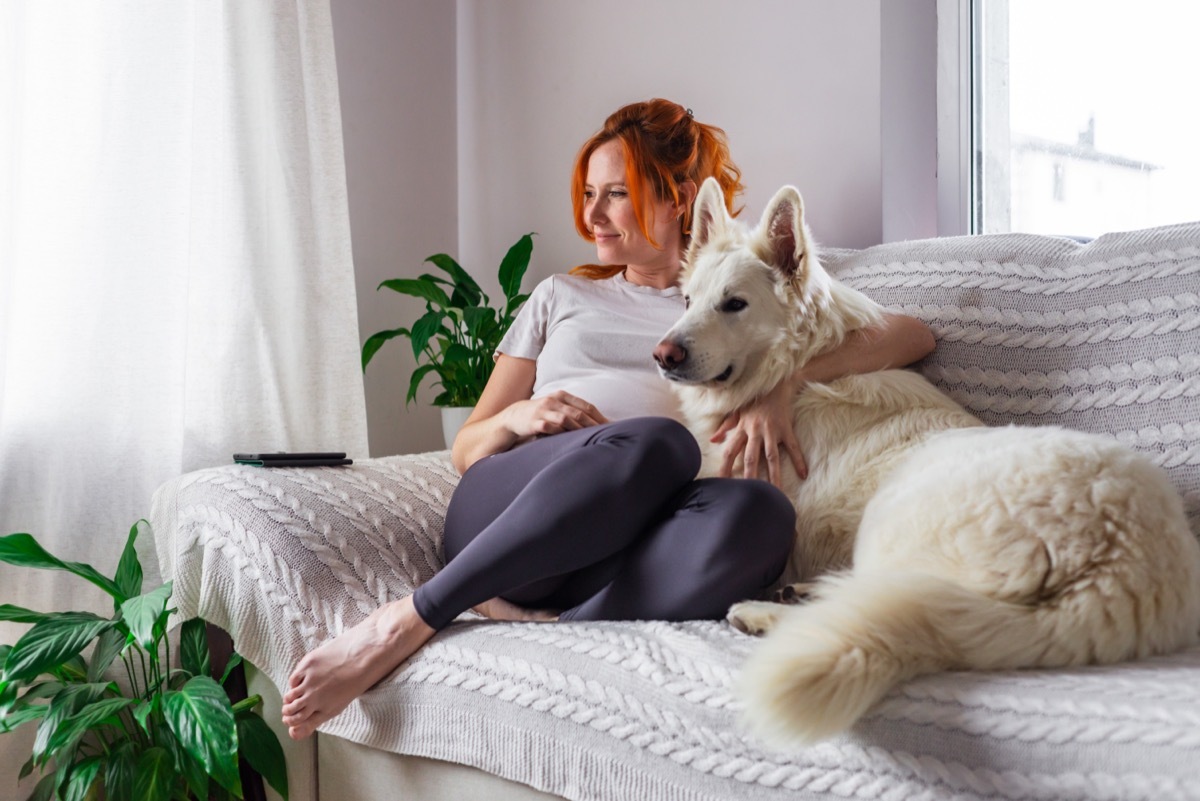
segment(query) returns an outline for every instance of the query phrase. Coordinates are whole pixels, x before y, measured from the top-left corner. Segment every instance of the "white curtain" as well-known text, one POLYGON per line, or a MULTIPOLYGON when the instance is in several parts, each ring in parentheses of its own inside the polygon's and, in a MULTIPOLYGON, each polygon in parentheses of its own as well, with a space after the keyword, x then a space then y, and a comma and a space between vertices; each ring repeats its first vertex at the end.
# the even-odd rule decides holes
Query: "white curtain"
MULTIPOLYGON (((6 0, 0 6, 0 534, 28 531, 60 557, 89 562, 111 575, 131 524, 149 513, 151 494, 163 481, 196 468, 230 462, 235 450, 346 450, 352 458, 368 456, 335 62, 328 0, 77 0, 6 0)), ((0 601, 40 609, 111 609, 106 598, 71 575, 0 567, 0 601)), ((0 641, 11 642, 25 627, 0 627, 0 641)))

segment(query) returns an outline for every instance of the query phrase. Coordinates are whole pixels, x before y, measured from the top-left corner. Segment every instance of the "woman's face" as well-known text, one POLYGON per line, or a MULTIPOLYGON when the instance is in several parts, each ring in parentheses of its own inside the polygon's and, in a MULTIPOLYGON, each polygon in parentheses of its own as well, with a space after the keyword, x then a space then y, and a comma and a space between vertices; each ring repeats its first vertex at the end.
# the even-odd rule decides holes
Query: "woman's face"
POLYGON ((678 268, 680 255, 679 209, 668 201, 653 200, 649 206, 654 218, 647 221, 648 229, 662 248, 655 248, 640 231, 628 191, 623 149, 618 141, 612 140, 598 147, 589 158, 585 186, 584 221, 595 238, 598 261, 603 264, 649 266, 659 263, 670 268, 678 268))

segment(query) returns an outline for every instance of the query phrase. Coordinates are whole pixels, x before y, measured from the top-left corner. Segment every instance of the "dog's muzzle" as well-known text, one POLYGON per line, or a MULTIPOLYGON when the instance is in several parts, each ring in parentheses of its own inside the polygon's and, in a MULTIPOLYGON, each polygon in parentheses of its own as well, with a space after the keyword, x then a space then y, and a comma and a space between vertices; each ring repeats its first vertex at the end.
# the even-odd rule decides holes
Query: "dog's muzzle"
POLYGON ((669 376, 687 362, 688 354, 687 350, 677 343, 664 340, 658 344, 654 350, 653 357, 663 374, 669 376))

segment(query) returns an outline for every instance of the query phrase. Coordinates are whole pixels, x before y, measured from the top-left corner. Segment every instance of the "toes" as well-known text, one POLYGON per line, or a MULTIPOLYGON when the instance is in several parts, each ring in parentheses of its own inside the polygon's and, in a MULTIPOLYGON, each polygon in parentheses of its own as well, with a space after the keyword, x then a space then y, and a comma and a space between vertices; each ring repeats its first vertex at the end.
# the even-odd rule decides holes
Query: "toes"
POLYGON ((301 670, 299 666, 297 668, 289 678, 287 685, 288 689, 285 695, 292 694, 301 689, 308 676, 308 672, 301 670))
POLYGON ((290 724, 295 721, 301 721, 311 716, 312 712, 307 709, 307 699, 283 705, 281 708, 281 716, 285 723, 290 724))
POLYGON ((316 729, 316 724, 310 721, 306 721, 295 725, 289 725, 288 732, 290 738, 297 741, 305 738, 311 735, 316 729))

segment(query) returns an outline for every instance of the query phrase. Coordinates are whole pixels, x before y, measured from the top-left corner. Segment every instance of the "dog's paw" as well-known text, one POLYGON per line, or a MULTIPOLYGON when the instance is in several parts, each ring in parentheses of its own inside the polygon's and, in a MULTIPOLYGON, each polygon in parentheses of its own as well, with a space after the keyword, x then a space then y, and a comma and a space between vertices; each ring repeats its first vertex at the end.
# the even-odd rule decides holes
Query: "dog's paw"
POLYGON ((812 599, 814 585, 805 581, 786 585, 772 593, 772 599, 773 603, 793 605, 804 603, 812 599))
POLYGON ((779 617, 785 609, 783 605, 771 602, 761 601, 745 601, 733 605, 727 614, 726 620, 735 628, 744 633, 752 635, 761 635, 770 631, 778 621, 779 617))

